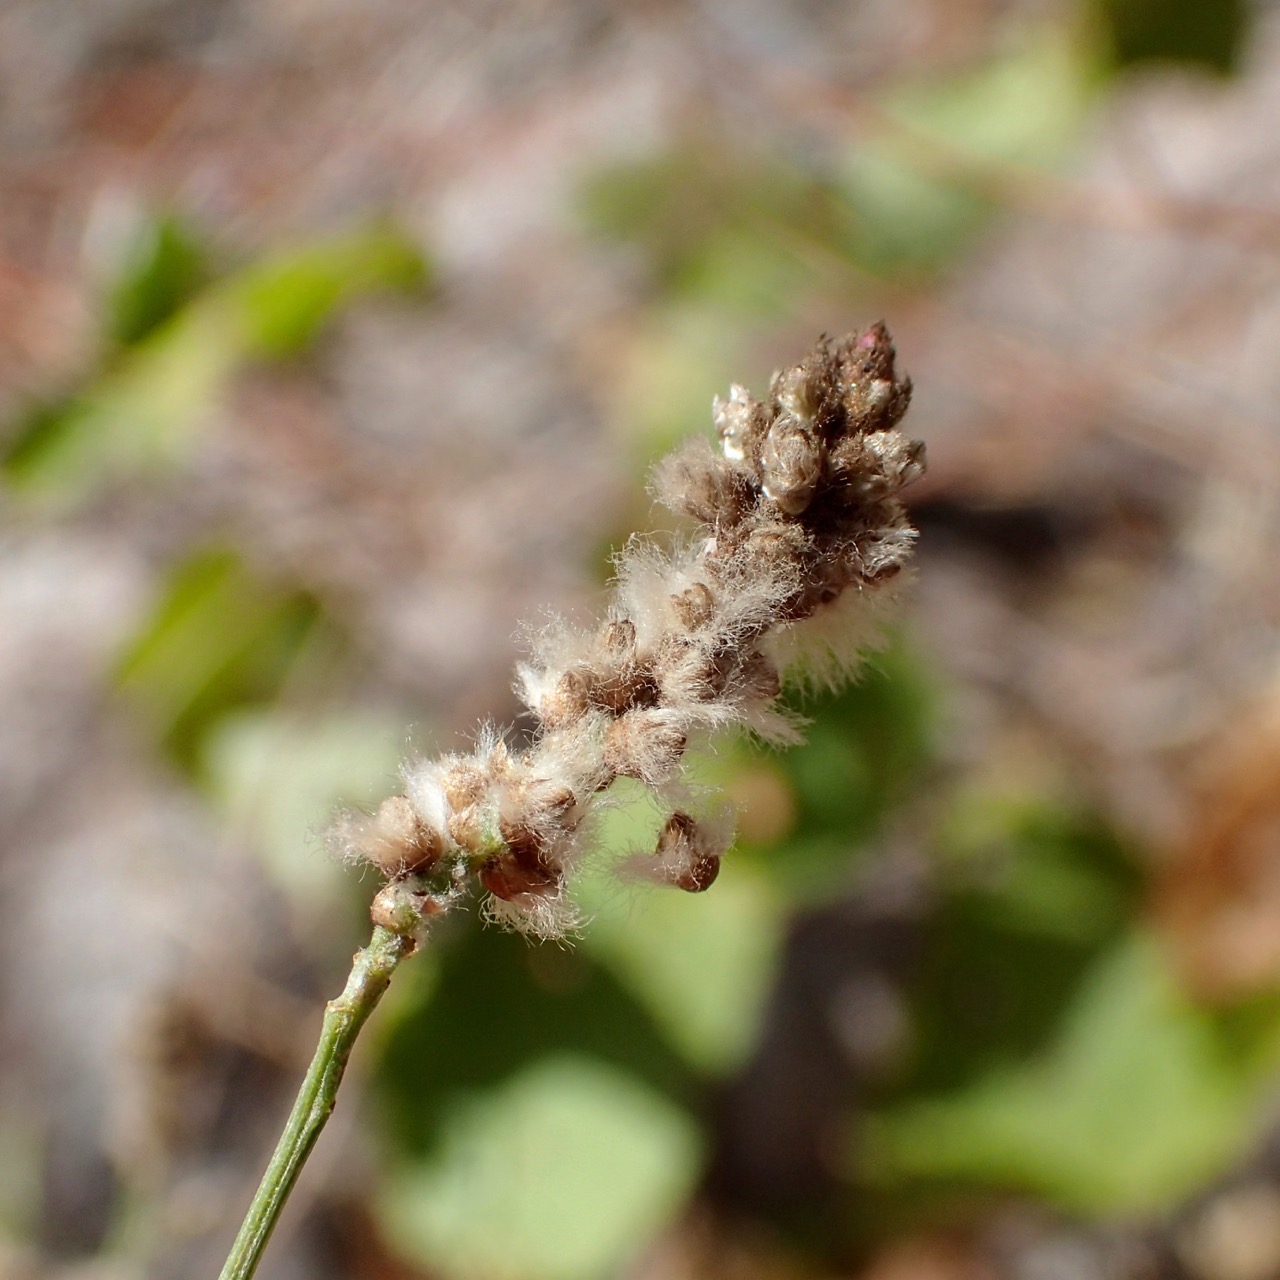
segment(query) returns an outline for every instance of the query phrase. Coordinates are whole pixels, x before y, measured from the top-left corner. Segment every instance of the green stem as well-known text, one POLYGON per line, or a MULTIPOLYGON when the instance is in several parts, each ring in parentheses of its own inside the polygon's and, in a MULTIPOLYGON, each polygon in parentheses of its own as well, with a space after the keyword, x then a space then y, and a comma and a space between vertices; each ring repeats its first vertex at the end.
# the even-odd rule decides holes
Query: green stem
POLYGON ((388 987, 397 964, 414 951, 413 939, 377 926, 368 945, 356 954, 344 992, 326 1005, 320 1041, 283 1132, 223 1268, 219 1280, 250 1280, 302 1167, 333 1110, 337 1093, 352 1047, 364 1023, 388 987))

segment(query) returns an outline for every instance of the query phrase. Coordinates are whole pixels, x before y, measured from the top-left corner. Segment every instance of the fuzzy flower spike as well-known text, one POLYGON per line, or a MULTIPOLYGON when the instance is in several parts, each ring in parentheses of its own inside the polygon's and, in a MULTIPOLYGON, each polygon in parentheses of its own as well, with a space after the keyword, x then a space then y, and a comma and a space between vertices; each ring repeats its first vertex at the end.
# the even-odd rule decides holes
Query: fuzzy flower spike
POLYGON ((372 939, 355 957, 345 989, 326 1006, 318 1048, 219 1279, 251 1280, 285 1202, 329 1114, 356 1038, 402 961, 412 955, 429 921, 449 908, 475 880, 487 892, 486 912, 501 923, 543 937, 561 936, 576 923, 566 884, 588 847, 592 815, 617 777, 640 780, 666 814, 655 849, 626 865, 648 879, 698 893, 713 884, 732 833, 725 815, 702 813, 681 781, 685 752, 696 737, 736 724, 773 741, 795 741, 797 725, 776 705, 784 671, 803 660, 821 677, 835 679, 850 669, 867 637, 866 618, 910 558, 915 535, 897 495, 923 468, 923 448, 896 430, 910 399, 910 383, 895 374, 893 347, 883 325, 833 344, 824 339, 799 365, 775 375, 764 403, 737 386, 712 408, 721 448, 702 441, 686 445, 657 465, 653 486, 662 503, 697 523, 692 535, 669 549, 634 538, 618 557, 614 596, 602 622, 587 631, 557 623, 540 633, 519 676, 519 689, 537 724, 529 746, 518 749, 487 728, 473 751, 407 765, 404 792, 385 801, 373 817, 345 818, 335 834, 345 854, 378 867, 388 880, 374 899, 372 939))
POLYGON ((824 338, 800 364, 775 375, 763 403, 736 385, 712 407, 720 448, 702 439, 688 443, 656 465, 652 487, 663 505, 696 521, 695 532, 670 550, 636 538, 617 557, 617 582, 604 620, 588 631, 556 623, 536 637, 531 660, 519 669, 518 689, 537 723, 530 746, 516 750, 493 731, 483 731, 475 751, 407 765, 404 794, 385 801, 373 818, 345 821, 339 835, 348 854, 376 865, 389 879, 373 904, 374 923, 408 937, 448 906, 474 876, 487 893, 486 913, 508 926, 543 937, 560 936, 576 922, 565 886, 589 843, 591 813, 615 778, 644 782, 667 815, 654 852, 627 865, 649 879, 697 893, 711 886, 732 835, 723 816, 695 816, 680 780, 686 749, 699 735, 737 724, 775 742, 795 741, 795 722, 776 706, 785 669, 802 659, 832 680, 850 669, 867 637, 870 607, 907 565, 916 535, 899 500, 900 490, 923 471, 923 446, 898 432, 912 386, 895 372, 894 348, 883 324, 833 343, 824 338))

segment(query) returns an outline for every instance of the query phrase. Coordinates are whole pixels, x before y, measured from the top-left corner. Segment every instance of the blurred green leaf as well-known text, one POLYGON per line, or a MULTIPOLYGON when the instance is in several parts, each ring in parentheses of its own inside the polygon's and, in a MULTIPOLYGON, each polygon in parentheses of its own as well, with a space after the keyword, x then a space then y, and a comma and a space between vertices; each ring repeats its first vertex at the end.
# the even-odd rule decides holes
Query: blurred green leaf
POLYGON ((1097 78, 1093 52, 1067 27, 1054 23, 1029 32, 1020 47, 977 68, 949 79, 920 82, 897 91, 888 107, 894 117, 921 134, 946 144, 964 155, 1044 168, 1058 163, 1079 135, 1093 101, 1097 78))
POLYGON ((838 164, 757 154, 722 136, 692 138, 663 156, 601 171, 585 187, 581 201, 585 219, 595 230, 642 248, 659 291, 671 301, 775 318, 808 290, 832 290, 848 305, 851 290, 866 291, 873 276, 928 275, 954 260, 994 210, 987 188, 990 166, 1048 166, 1059 163, 1084 126, 1098 78, 1095 51, 1068 28, 1058 24, 1033 30, 1018 48, 958 74, 895 84, 846 159, 838 164))
POLYGON ((1258 1076, 1228 1051, 1215 1020, 1180 993, 1151 939, 1129 939, 1097 966, 1072 1006, 1057 1041, 1044 1060, 1025 1067, 996 1071, 948 1097, 905 1104, 880 1115, 868 1134, 868 1175, 877 1180, 943 1178, 1017 1187, 1039 1193, 1075 1211, 1111 1216, 1162 1210, 1194 1190, 1241 1153, 1258 1105, 1258 1076))
POLYGON ((247 266, 226 280, 210 304, 225 307, 235 315, 238 337, 246 354, 278 359, 293 355, 309 346, 334 312, 365 292, 388 289, 412 293, 427 286, 429 271, 418 247, 392 228, 381 226, 286 251, 247 266))
POLYGON ((103 481, 172 463, 180 457, 196 425, 210 407, 235 366, 239 351, 232 324, 224 313, 192 305, 130 350, 124 359, 83 392, 55 405, 45 406, 23 421, 10 441, 3 460, 4 476, 13 484, 47 498, 68 501, 90 492, 103 481))
MULTIPOLYGON (((738 317, 749 316, 775 317, 786 312, 792 299, 802 295, 815 276, 813 265, 793 239, 786 234, 785 226, 767 224, 763 227, 726 227, 703 245, 701 252, 687 263, 680 279, 680 292, 738 317)), ((797 230, 794 237, 799 240, 804 232, 797 230)), ((741 328, 741 318, 735 327, 741 328)))
POLYGON ((107 330, 110 340, 122 346, 132 346, 144 339, 196 296, 212 275, 211 262, 203 244, 183 221, 174 215, 166 215, 147 221, 126 256, 119 276, 107 299, 107 330))
POLYGON ((669 1222, 692 1190, 701 1162, 699 1135, 690 1121, 661 1097, 623 1072, 581 1057, 556 1056, 533 1063, 495 1090, 478 1091, 450 1115, 439 1157, 427 1165, 405 1165, 387 1179, 377 1206, 391 1243, 418 1264, 450 1276, 522 1280, 588 1280, 613 1274, 669 1222))
POLYGON ((784 754, 783 763, 796 784, 801 831, 837 830, 857 836, 869 833, 912 789, 932 752, 933 698, 925 673, 903 645, 873 655, 849 686, 811 706, 799 699, 801 709, 814 715, 803 745, 784 754))
POLYGON ((41 1220, 43 1162, 48 1159, 48 1121, 19 1094, 12 1094, 7 1098, 0 1122, 0 1240, 6 1248, 36 1238, 41 1220))
POLYGON ((1088 813, 1079 814, 1039 798, 1013 803, 999 797, 968 796, 940 833, 940 898, 920 944, 908 991, 915 1031, 912 1067, 898 1087, 927 1092, 954 1088, 995 1067, 1016 1062, 1043 1048, 1057 1031, 1064 1011, 1099 957, 1121 937, 1141 899, 1142 885, 1138 870, 1109 830, 1088 813))
POLYGON ((316 599, 304 591, 270 585, 255 578, 232 550, 211 550, 195 554, 175 567, 154 608, 126 652, 117 672, 117 686, 150 724, 163 748, 187 771, 199 772, 201 750, 212 727, 231 710, 273 699, 306 646, 324 638, 335 644, 316 599))
POLYGON ((665 154, 643 161, 603 169, 584 187, 580 208, 592 229, 643 249, 657 288, 670 300, 717 309, 740 320, 743 314, 774 318, 805 288, 829 283, 832 266, 853 269, 844 257, 850 229, 847 205, 828 175, 811 166, 746 150, 723 137, 693 137, 665 154))
POLYGON ((87 493, 106 480, 175 464, 185 455, 195 431, 237 369, 249 359, 280 359, 302 350, 337 309, 372 289, 417 289, 425 281, 427 269, 418 250, 397 232, 379 227, 293 249, 248 266, 207 289, 186 306, 153 329, 84 391, 29 415, 7 444, 2 469, 10 482, 48 497, 70 500, 87 493))
POLYGON ((953 890, 961 882, 960 896, 971 896, 989 918, 1021 932, 1091 948, 1107 945, 1120 933, 1140 900, 1144 880, 1138 867, 1103 821, 1086 811, 1074 811, 1043 796, 1005 797, 978 792, 954 798, 938 837, 953 890))
POLYGON ((803 743, 777 756, 779 768, 790 786, 796 814, 792 826, 780 843, 746 850, 793 903, 821 901, 848 886, 852 859, 873 837, 887 816, 913 793, 932 757, 935 697, 926 673, 905 644, 899 643, 872 656, 851 684, 837 693, 814 698, 790 690, 788 700, 812 720, 803 743))
POLYGON ((1252 11, 1245 0, 1095 0, 1095 6, 1109 39, 1116 65, 1122 67, 1150 61, 1178 61, 1227 75, 1237 71, 1250 33, 1252 11))
POLYGON ((1096 77, 1093 54, 1062 27, 1044 28, 1016 52, 949 79, 934 80, 898 87, 884 105, 885 123, 877 133, 861 138, 849 157, 844 187, 856 217, 855 256, 867 269, 882 273, 935 271, 955 258, 993 210, 980 181, 968 180, 967 165, 1051 166, 1061 159, 1084 125, 1096 77))
POLYGON ((531 945, 521 937, 470 927, 436 951, 437 968, 403 988, 390 1019, 384 1019, 383 1049, 376 1082, 392 1142, 402 1151, 420 1154, 436 1150, 444 1120, 467 1092, 493 1090, 547 1053, 565 1052, 597 1058, 639 1078, 677 1102, 696 1096, 697 1085, 686 1065, 661 1036, 652 1018, 611 973, 581 951, 531 945))

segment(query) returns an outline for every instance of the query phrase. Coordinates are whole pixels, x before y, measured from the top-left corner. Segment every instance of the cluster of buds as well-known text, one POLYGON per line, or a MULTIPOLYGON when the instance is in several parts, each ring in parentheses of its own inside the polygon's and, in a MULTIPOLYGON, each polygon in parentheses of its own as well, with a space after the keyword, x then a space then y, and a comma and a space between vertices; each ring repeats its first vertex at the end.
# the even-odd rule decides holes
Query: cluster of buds
POLYGON ((868 638, 868 606, 904 568, 916 537, 897 495, 923 468, 923 448, 896 430, 910 399, 910 382, 895 373, 893 346, 883 325, 835 343, 823 339, 800 364, 774 376, 767 401, 757 401, 738 385, 713 410, 721 448, 694 441, 663 460, 654 471, 655 494, 668 507, 695 520, 696 532, 671 548, 634 538, 619 556, 613 600, 603 621, 588 630, 555 623, 535 637, 532 660, 519 668, 519 690, 537 724, 529 745, 517 750, 494 731, 483 732, 475 751, 407 765, 404 794, 386 801, 372 818, 345 821, 340 834, 348 853, 379 868, 389 880, 374 902, 374 922, 407 933, 444 908, 474 879, 485 889, 488 916, 538 936, 558 936, 576 923, 566 884, 590 844, 590 815, 616 778, 635 778, 649 788, 666 815, 654 851, 626 862, 631 872, 696 893, 711 886, 733 833, 724 813, 702 813, 680 776, 687 749, 700 735, 738 725, 778 743, 797 740, 796 722, 777 706, 784 670, 805 656, 830 677, 847 670, 868 638))

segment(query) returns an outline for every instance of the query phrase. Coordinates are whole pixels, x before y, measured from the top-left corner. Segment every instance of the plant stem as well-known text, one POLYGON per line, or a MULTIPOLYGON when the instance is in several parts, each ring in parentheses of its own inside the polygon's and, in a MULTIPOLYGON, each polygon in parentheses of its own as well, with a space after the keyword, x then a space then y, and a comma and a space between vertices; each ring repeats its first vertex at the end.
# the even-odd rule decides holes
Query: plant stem
POLYGON ((385 992, 397 965, 415 950, 412 938, 377 926, 368 945, 356 955, 343 993, 326 1005, 320 1041, 283 1132, 223 1268, 219 1280, 250 1280, 302 1167, 333 1110, 337 1093, 352 1047, 364 1023, 385 992))

